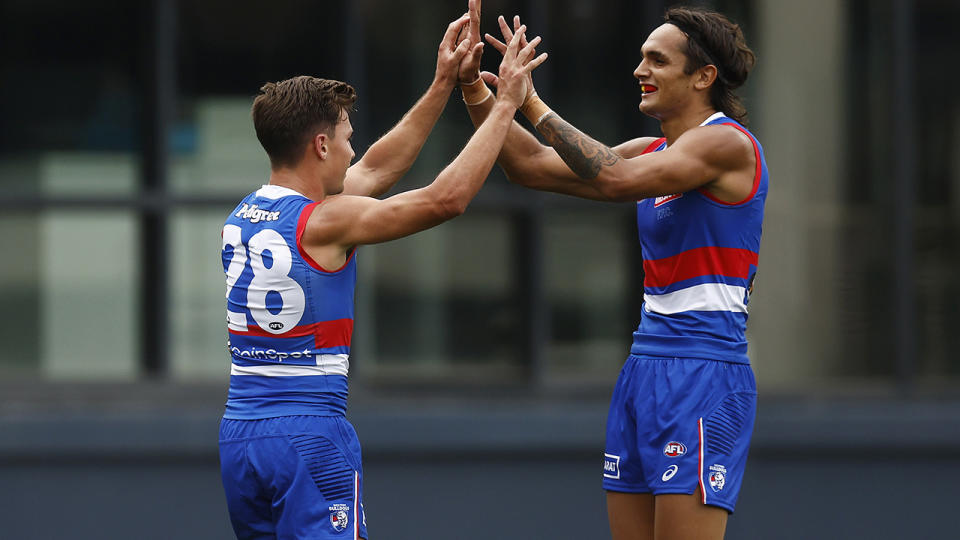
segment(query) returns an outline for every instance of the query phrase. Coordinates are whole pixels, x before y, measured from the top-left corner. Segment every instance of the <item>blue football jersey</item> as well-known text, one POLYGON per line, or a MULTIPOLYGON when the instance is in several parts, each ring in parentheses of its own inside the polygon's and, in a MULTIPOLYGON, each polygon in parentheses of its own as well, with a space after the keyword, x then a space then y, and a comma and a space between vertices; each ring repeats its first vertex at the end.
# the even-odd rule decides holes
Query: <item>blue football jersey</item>
MULTIPOLYGON (((641 200, 637 204, 637 220, 644 267, 644 298, 642 319, 636 332, 631 350, 633 354, 666 357, 690 357, 748 363, 745 333, 749 296, 758 263, 764 208, 768 185, 768 172, 762 148, 754 136, 741 125, 718 112, 705 121, 703 125, 727 124, 746 134, 753 144, 756 158, 756 169, 752 192, 744 200, 734 203, 721 201, 702 188, 683 193, 641 200)), ((665 138, 652 143, 644 153, 659 151, 666 147, 665 138)))
POLYGON ((225 419, 255 419, 298 414, 343 414, 346 408, 348 367, 354 315, 354 293, 356 281, 356 256, 352 251, 340 269, 324 269, 303 250, 300 240, 311 212, 319 204, 289 188, 267 185, 243 199, 226 220, 222 234, 222 258, 226 281, 228 347, 232 361, 230 383, 225 419))

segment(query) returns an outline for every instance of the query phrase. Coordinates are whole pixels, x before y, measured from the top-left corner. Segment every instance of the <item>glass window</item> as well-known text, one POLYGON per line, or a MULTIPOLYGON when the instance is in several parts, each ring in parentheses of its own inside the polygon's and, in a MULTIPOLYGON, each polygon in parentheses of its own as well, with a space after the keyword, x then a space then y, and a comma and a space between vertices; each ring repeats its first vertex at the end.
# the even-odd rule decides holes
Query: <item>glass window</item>
POLYGON ((614 380, 629 351, 633 332, 640 320, 631 320, 630 304, 642 302, 642 298, 633 298, 632 294, 643 289, 631 289, 629 281, 642 282, 642 269, 634 277, 630 250, 639 250, 631 205, 616 205, 600 203, 587 203, 583 210, 553 210, 546 216, 544 228, 544 276, 551 331, 545 354, 547 380, 559 383, 600 383, 608 385, 614 380))
POLYGON ((38 336, 40 368, 44 377, 97 380, 131 380, 137 373, 138 341, 137 292, 140 285, 137 278, 137 229, 135 216, 128 212, 105 212, 97 213, 53 211, 42 214, 37 223, 40 232, 37 237, 39 328, 38 336))
POLYGON ((227 331, 226 326, 225 281, 220 253, 221 249, 221 232, 230 207, 199 210, 185 210, 174 213, 169 225, 170 249, 167 270, 170 274, 170 373, 173 378, 193 382, 200 380, 226 381, 229 371, 229 357, 226 350, 227 331))
POLYGON ((269 181, 270 165, 266 154, 257 140, 250 114, 252 98, 245 96, 205 96, 192 99, 192 118, 189 137, 180 136, 183 140, 174 147, 170 181, 171 190, 187 195, 219 194, 236 196, 237 202, 243 196, 269 181))
POLYGON ((269 160, 257 140, 250 114, 251 101, 264 83, 304 75, 343 79, 342 60, 345 2, 273 2, 267 10, 258 2, 218 2, 180 2, 178 8, 178 41, 177 46, 179 109, 171 134, 171 146, 174 154, 170 185, 175 192, 187 195, 221 195, 242 197, 269 179, 269 160), (224 11, 230 12, 230 24, 222 24, 224 11))
POLYGON ((508 375, 515 378, 521 366, 523 322, 520 318, 521 291, 514 275, 514 243, 508 217, 489 213, 471 212, 438 227, 397 241, 361 248, 357 256, 360 275, 357 294, 356 356, 360 373, 373 378, 389 377, 398 380, 455 377, 459 381, 493 381, 508 375))
POLYGON ((85 194, 89 195, 129 193, 133 186, 127 171, 140 140, 140 104, 137 74, 139 11, 136 3, 115 4, 110 2, 95 1, 75 4, 19 2, 4 4, 0 24, 0 71, 5 82, 0 89, 0 169, 4 192, 8 194, 34 194, 41 183, 58 194, 85 194))
POLYGON ((0 266, 0 294, 4 300, 4 314, 0 328, 0 340, 4 345, 5 350, 0 356, 0 372, 6 377, 19 375, 35 376, 39 373, 40 359, 39 347, 41 328, 41 307, 40 302, 41 234, 36 213, 25 213, 17 215, 5 215, 0 218, 0 230, 5 231, 0 237, 0 253, 5 253, 5 261, 0 266))

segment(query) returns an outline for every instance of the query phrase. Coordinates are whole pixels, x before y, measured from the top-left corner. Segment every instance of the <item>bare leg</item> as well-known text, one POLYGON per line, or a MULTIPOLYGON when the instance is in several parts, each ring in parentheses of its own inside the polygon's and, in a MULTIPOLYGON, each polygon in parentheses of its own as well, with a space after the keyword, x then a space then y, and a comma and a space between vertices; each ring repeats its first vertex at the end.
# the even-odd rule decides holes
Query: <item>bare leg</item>
POLYGON ((702 504, 702 496, 699 487, 693 495, 675 494, 659 495, 655 497, 655 540, 723 540, 728 516, 726 509, 702 504))
POLYGON ((613 540, 654 540, 654 520, 655 504, 654 495, 647 493, 626 493, 607 491, 607 499, 608 517, 613 540))

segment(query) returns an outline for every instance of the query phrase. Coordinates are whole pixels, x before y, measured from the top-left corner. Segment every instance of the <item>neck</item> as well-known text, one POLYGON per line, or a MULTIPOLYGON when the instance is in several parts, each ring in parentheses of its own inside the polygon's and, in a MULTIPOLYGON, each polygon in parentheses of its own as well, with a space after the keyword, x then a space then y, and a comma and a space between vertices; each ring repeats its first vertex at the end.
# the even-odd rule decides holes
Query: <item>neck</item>
POLYGON ((711 106, 707 106, 699 107, 676 117, 661 120, 661 130, 667 140, 668 146, 673 144, 682 134, 689 130, 699 126, 705 120, 718 111, 711 106))
POLYGON ((311 176, 304 171, 297 168, 291 169, 285 168, 272 170, 269 180, 269 184, 276 185, 289 188, 301 194, 314 201, 322 200, 326 198, 326 194, 322 182, 314 180, 310 180, 311 176))

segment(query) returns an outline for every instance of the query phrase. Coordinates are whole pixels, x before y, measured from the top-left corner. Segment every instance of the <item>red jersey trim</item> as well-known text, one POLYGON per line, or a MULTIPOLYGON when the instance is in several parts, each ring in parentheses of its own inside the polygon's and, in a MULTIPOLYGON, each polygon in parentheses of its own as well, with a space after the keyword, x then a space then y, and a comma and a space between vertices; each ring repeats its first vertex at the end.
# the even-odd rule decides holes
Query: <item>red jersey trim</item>
POLYGON ((685 251, 675 256, 653 260, 644 260, 643 265, 645 276, 644 285, 648 287, 666 287, 680 281, 708 275, 718 275, 739 278, 749 278, 750 266, 758 266, 758 253, 749 250, 737 248, 703 247, 685 251))
POLYGON ((649 153, 653 151, 663 143, 667 139, 664 137, 654 140, 648 147, 647 146, 641 154, 642 155, 649 153))
POLYGON ((336 273, 344 269, 348 265, 356 250, 355 246, 349 253, 343 265, 335 270, 328 270, 315 261, 305 250, 302 245, 302 236, 305 230, 306 225, 315 207, 326 201, 318 201, 306 205, 299 216, 296 233, 296 243, 299 254, 308 265, 317 270, 326 273, 336 273))
POLYGON ((314 336, 316 348, 347 346, 351 345, 353 327, 354 323, 353 319, 336 319, 328 321, 323 321, 306 325, 299 325, 286 332, 279 334, 270 333, 257 326, 248 325, 247 331, 228 330, 230 334, 264 337, 277 337, 284 338, 293 337, 314 336))
POLYGON ((746 135, 753 145, 756 164, 755 176, 751 193, 743 200, 736 202, 729 202, 721 200, 710 193, 703 187, 697 189, 703 196, 716 203, 726 206, 735 206, 743 204, 750 201, 756 194, 759 188, 762 175, 762 166, 760 152, 756 140, 742 127, 733 123, 724 123, 740 131, 746 135))

